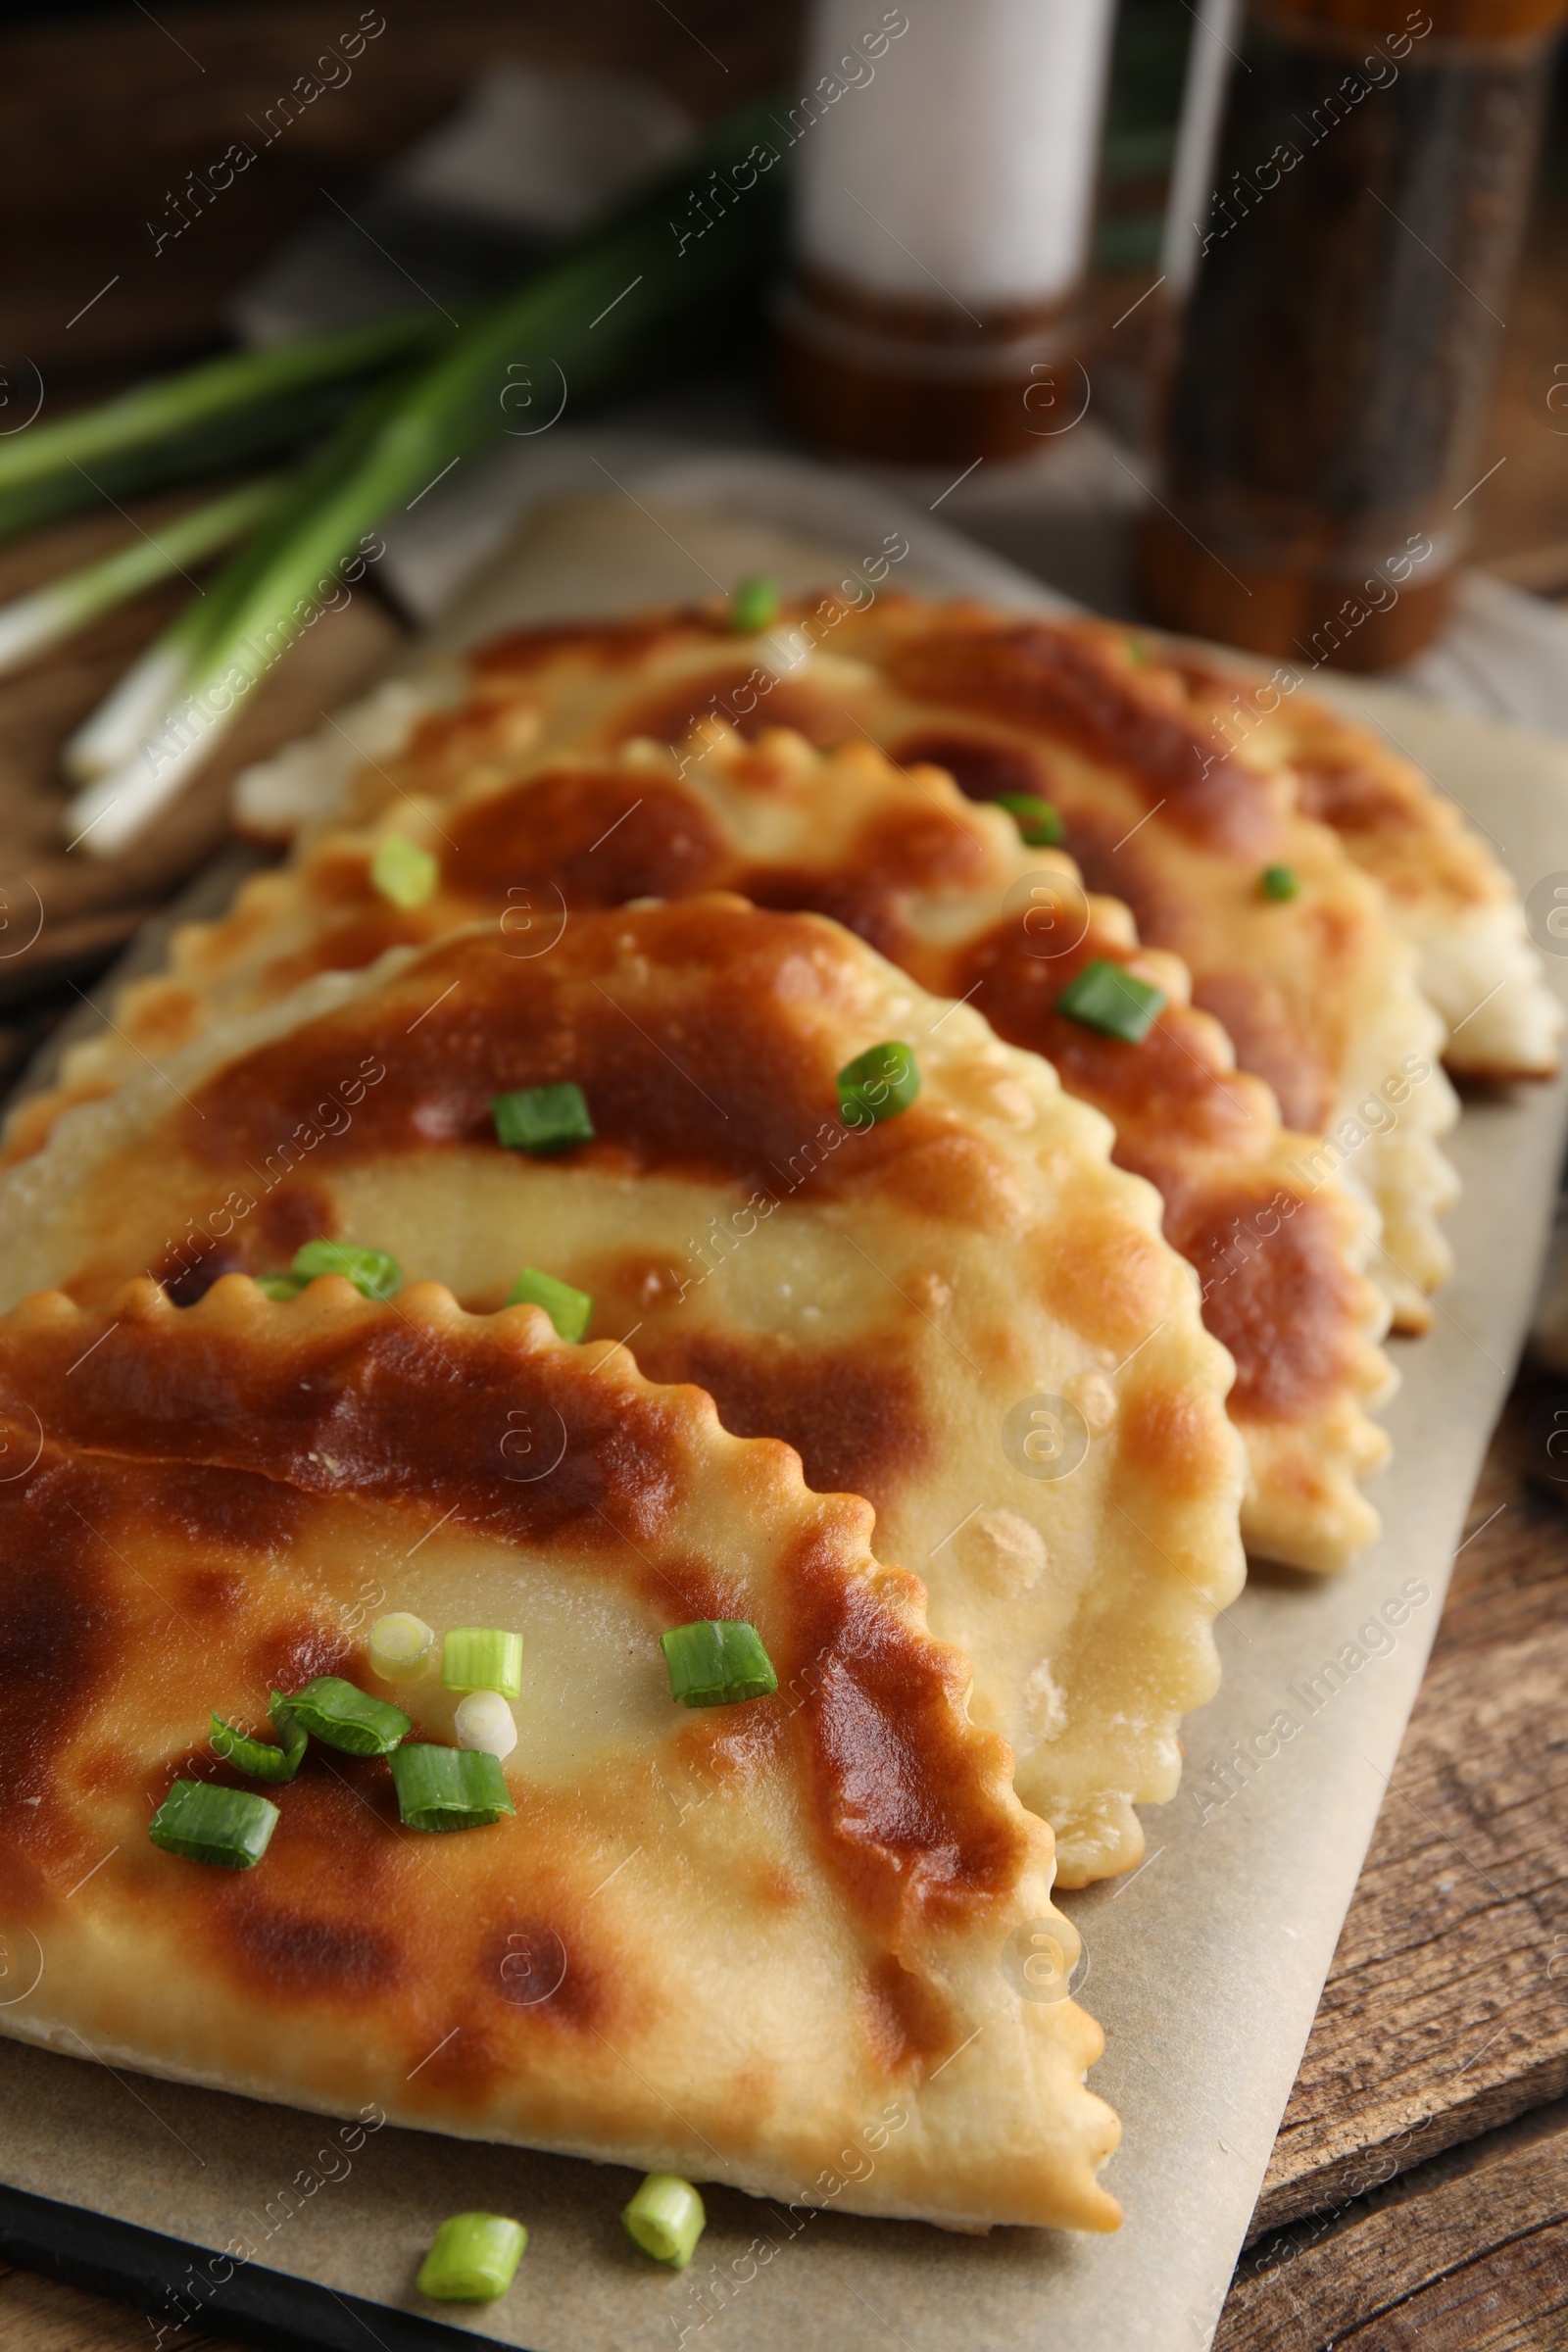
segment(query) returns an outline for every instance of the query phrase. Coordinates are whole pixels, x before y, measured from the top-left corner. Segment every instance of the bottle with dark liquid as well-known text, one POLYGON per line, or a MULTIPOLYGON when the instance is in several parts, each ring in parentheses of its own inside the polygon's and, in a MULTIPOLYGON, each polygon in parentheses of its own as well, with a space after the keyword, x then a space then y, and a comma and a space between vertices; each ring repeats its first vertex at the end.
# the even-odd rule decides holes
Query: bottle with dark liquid
POLYGON ((1162 500, 1141 531, 1140 588, 1151 613, 1168 625, 1279 656, 1368 670, 1407 660, 1436 633, 1474 508, 1496 358, 1539 139, 1551 37, 1568 9, 1560 0, 1252 0, 1244 17, 1219 135, 1209 219, 1192 226, 1200 248, 1166 409, 1162 500))

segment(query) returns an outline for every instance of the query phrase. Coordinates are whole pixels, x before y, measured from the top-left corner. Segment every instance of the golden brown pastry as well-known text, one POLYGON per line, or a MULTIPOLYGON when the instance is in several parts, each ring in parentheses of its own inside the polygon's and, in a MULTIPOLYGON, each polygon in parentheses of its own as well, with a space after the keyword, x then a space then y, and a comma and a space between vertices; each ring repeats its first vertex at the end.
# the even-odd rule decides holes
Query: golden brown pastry
POLYGON ((858 612, 832 596, 789 608, 765 635, 738 639, 721 607, 518 630, 432 670, 425 683, 431 713, 409 729, 407 681, 348 730, 373 754, 373 764, 354 760, 339 733, 279 768, 255 770, 240 801, 242 820, 275 826, 318 795, 363 820, 406 793, 439 795, 518 774, 564 752, 605 752, 639 736, 679 745, 696 723, 716 719, 750 735, 783 724, 823 745, 868 736, 904 764, 942 764, 973 799, 1024 793, 1047 798, 1066 821, 1065 843, 1089 886, 1130 906, 1145 944, 1176 953, 1192 972, 1194 1001, 1229 1030, 1240 1066, 1273 1086, 1287 1127, 1320 1137, 1317 1161, 1372 1202, 1383 1220, 1374 1265, 1402 1331, 1429 1327, 1427 1296, 1452 1269, 1437 1218, 1457 1194, 1456 1178, 1435 1140, 1452 1125, 1458 1105, 1439 1065, 1446 1026, 1416 985, 1415 958, 1385 899, 1330 827, 1300 813, 1295 776, 1255 741, 1235 749, 1140 633, 1102 622, 1004 617, 983 607, 887 595, 858 612), (1269 896, 1268 874, 1286 877, 1287 899, 1269 896))
POLYGON ((1172 657, 1196 711, 1222 741, 1251 742, 1260 756, 1290 768, 1301 812, 1335 829, 1350 857, 1385 890, 1393 918, 1417 951, 1420 985, 1448 1026, 1446 1064, 1461 1077, 1496 1081, 1550 1077, 1559 1065, 1563 1015, 1532 945, 1516 888, 1484 836, 1454 804, 1436 790, 1415 762, 1310 693, 1281 691, 1282 671, 1261 682, 1202 662, 1172 657))
POLYGON ((1139 950, 1130 917, 1113 901, 1085 897, 1064 855, 1027 847, 1010 815, 967 802, 941 769, 898 769, 859 737, 835 755, 815 754, 798 733, 777 729, 750 747, 725 726, 678 757, 644 743, 593 761, 564 760, 511 786, 479 779, 450 802, 400 797, 375 830, 319 834, 286 869, 253 879, 226 919, 175 934, 169 975, 130 984, 116 1004, 115 1027, 70 1054, 61 1090, 24 1109, 13 1145, 36 1141, 65 1102, 110 1087, 196 1036, 213 1019, 264 1005, 317 971, 360 967, 390 947, 427 941, 481 913, 500 923, 514 949, 546 948, 572 907, 725 886, 768 906, 812 908, 840 919, 937 994, 967 1000, 1006 1041, 1044 1053, 1069 1090, 1113 1119, 1117 1161, 1155 1182, 1166 1201, 1165 1234, 1199 1270, 1208 1327, 1230 1348, 1239 1368, 1230 1409, 1248 1444, 1250 1471, 1242 1531, 1252 1550, 1311 1569, 1336 1569, 1376 1535, 1377 1517, 1355 1485, 1388 1450, 1364 1409, 1393 1384, 1376 1345, 1388 1308, 1359 1273, 1369 1253, 1366 1208, 1324 1172, 1315 1139, 1282 1132, 1267 1087, 1236 1071, 1224 1032, 1186 1004, 1187 975, 1171 956, 1139 950), (1132 1046, 1055 1011, 1062 990, 1096 959, 1154 975, 1169 999, 1145 1040, 1132 1046), (428 898, 399 908, 376 887, 377 857, 405 840, 438 862, 428 898))
POLYGON ((56 1293, 36 1297, 0 1324, 0 1409, 25 1470, 0 1485, 0 1838, 14 1977, 0 2029, 70 2053, 289 2104, 679 2173, 784 2199, 840 2205, 971 2230, 1000 2222, 1112 2229, 1119 2209, 1095 2179, 1118 2127, 1082 2082, 1102 2036, 1064 1992, 1078 1938, 1051 1903, 1051 1835, 1013 1797, 1004 1743, 965 1719, 966 1663, 927 1635, 917 1580, 871 1557, 866 1504, 808 1494, 787 1448, 726 1436, 700 1391, 650 1387, 623 1351, 563 1347, 535 1307, 476 1320, 433 1285, 375 1305, 331 1277, 283 1306, 236 1277, 185 1311, 143 1280, 85 1313, 56 1293), (499 1769, 510 1813, 452 1835, 409 1826, 386 1759, 313 1741, 293 1781, 264 1785, 212 1753, 208 1711, 268 1730, 269 1692, 335 1675, 404 1709, 411 1742, 452 1752, 455 1700, 436 1679, 394 1689, 371 1674, 366 1633, 383 1605, 443 1630, 477 1623, 523 1636, 516 1746, 499 1769), (778 1679, 772 1694, 690 1710, 673 1702, 659 1635, 706 1617, 755 1624, 778 1679), (176 1780, 225 1786, 276 1807, 269 1844, 250 1868, 227 1868, 155 1846, 148 1822, 176 1780))
POLYGON ((1231 1360, 1202 1328, 1193 1274, 1161 1238, 1158 1195, 1109 1162, 1109 1123, 1064 1094, 1047 1062, 1000 1043, 975 1010, 933 998, 839 925, 717 896, 572 916, 548 950, 487 926, 353 975, 325 973, 281 1004, 220 1027, 172 1062, 59 1119, 47 1147, 0 1185, 0 1300, 52 1286, 96 1305, 144 1269, 188 1298, 227 1267, 272 1271, 320 1234, 390 1251, 408 1278, 441 1280, 470 1308, 498 1307, 526 1267, 593 1296, 592 1336, 623 1343, 651 1378, 699 1382, 736 1434, 783 1437, 799 1450, 809 1486, 866 1495, 877 1509, 879 1548, 926 1581, 933 1630, 974 1660, 974 1719, 1004 1733, 1017 1753, 1019 1793, 1056 1827, 1063 1885, 1126 1869, 1143 1849, 1134 1803, 1169 1797, 1179 1778, 1178 1720, 1216 1687, 1211 1619, 1241 1586, 1241 1448, 1224 1409, 1231 1360), (581 1088, 596 1138, 544 1156, 501 1145, 493 1100, 558 1083, 581 1088), (836 1075, 868 1049, 894 1039, 910 1046, 921 1086, 912 1106, 865 1128, 845 1123, 836 1075))

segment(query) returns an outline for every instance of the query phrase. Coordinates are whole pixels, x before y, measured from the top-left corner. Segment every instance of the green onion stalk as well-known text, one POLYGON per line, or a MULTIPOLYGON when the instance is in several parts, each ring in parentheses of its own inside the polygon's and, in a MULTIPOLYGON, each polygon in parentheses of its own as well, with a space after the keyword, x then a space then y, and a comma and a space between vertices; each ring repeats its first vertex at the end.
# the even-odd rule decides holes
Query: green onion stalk
POLYGON ((599 397, 659 368, 676 366, 733 332, 738 297, 760 274, 777 250, 782 192, 769 172, 697 239, 674 228, 670 212, 688 210, 690 190, 710 170, 738 162, 755 142, 771 146, 765 103, 727 116, 631 207, 453 335, 431 363, 366 395, 263 529, 215 582, 204 629, 171 649, 167 632, 154 659, 184 654, 184 691, 165 727, 75 798, 67 812, 67 830, 103 856, 121 849, 203 763, 258 680, 310 621, 382 516, 415 501, 456 463, 505 428, 511 366, 525 362, 560 370, 566 400, 599 397))
POLYGON ((72 780, 84 784, 124 764, 178 699, 192 658, 211 622, 213 587, 205 596, 191 599, 145 650, 111 692, 71 736, 61 751, 61 765, 72 780))
POLYGON ((73 737, 64 755, 70 773, 94 779, 67 805, 66 833, 102 857, 117 854, 201 766, 255 683, 331 604, 346 600, 335 529, 334 492, 356 472, 375 434, 414 379, 403 374, 366 393, 328 440, 293 477, 270 519, 154 642, 122 681, 73 737))
POLYGON ((108 556, 0 608, 0 674, 15 669, 105 613, 251 532, 280 501, 281 484, 268 479, 230 492, 182 514, 108 556))
POLYGON ((334 426, 366 386, 364 372, 220 416, 164 440, 118 451, 84 468, 74 464, 0 492, 0 540, 11 539, 75 513, 132 500, 209 477, 236 475, 277 459, 291 460, 334 426))
POLYGON ((416 311, 325 335, 306 337, 265 349, 225 355, 173 376, 155 379, 108 402, 0 440, 0 540, 66 513, 242 464, 271 449, 289 447, 336 419, 358 381, 429 347, 452 328, 416 311))

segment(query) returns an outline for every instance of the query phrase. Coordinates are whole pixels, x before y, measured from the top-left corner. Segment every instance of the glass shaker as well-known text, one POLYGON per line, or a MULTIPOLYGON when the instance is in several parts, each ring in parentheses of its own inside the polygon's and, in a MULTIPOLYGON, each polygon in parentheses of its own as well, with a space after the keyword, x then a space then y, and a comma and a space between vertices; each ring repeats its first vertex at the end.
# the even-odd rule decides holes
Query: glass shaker
POLYGON ((1539 140, 1551 37, 1568 9, 1560 0, 1255 0, 1229 20, 1234 51, 1205 219, 1172 221, 1165 269, 1192 286, 1165 402, 1163 483, 1140 534, 1139 585, 1150 613, 1169 626, 1295 660, 1371 670, 1407 660, 1435 634, 1474 509, 1495 366, 1539 140))

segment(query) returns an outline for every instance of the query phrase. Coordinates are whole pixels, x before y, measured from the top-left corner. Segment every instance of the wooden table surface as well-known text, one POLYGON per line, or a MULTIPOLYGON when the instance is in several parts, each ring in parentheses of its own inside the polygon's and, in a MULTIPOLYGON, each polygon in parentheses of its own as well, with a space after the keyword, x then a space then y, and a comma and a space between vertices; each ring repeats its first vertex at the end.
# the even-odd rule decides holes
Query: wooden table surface
MULTIPOLYGON (((1432 1658, 1275 2147, 1249 2245, 1213 2334, 1214 2351, 1503 2352, 1568 2344, 1568 1488, 1550 1485, 1542 1430, 1568 1388, 1526 1369, 1488 1455, 1432 1658)), ((41 21, 0 33, 0 154, 11 234, 0 260, 5 347, 30 355, 65 402, 218 345, 224 298, 321 195, 347 191, 452 105, 479 64, 506 55, 552 63, 612 62, 652 74, 697 115, 714 111, 789 64, 798 11, 786 0, 741 12, 713 0, 587 0, 568 13, 535 0, 398 0, 351 85, 321 103, 234 188, 225 215, 153 259, 143 223, 187 169, 216 153, 358 12, 297 0, 263 9, 169 3, 157 11, 41 21), (72 325, 72 314, 117 273, 119 282, 72 325)), ((1568 347, 1562 270, 1568 187, 1543 191, 1507 329, 1490 462, 1504 461, 1478 499, 1478 556, 1504 575, 1546 594, 1568 593, 1568 441, 1544 402, 1568 347)), ((161 617, 151 604, 118 616, 27 677, 0 685, 0 862, 36 838, 55 746, 161 617)), ((83 931, 32 998, 0 992, 0 1081, 144 912, 207 858, 222 833, 220 778, 215 776, 115 904, 82 906, 83 931)), ((0 2352, 128 2352, 150 2341, 146 2318, 33 2274, 0 2268, 0 2352)), ((312 674, 270 681, 246 757, 297 729, 308 707, 350 689, 396 637, 397 621, 364 599, 312 651, 312 674)), ((0 596, 58 567, 106 527, 95 517, 0 556, 0 596)), ((181 2352, 219 2341, 182 2331, 181 2352)))

